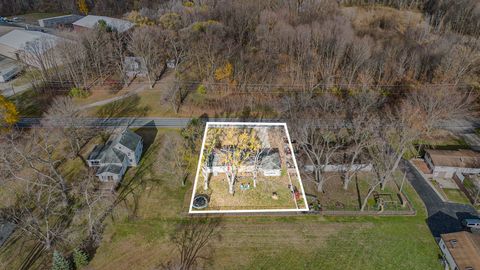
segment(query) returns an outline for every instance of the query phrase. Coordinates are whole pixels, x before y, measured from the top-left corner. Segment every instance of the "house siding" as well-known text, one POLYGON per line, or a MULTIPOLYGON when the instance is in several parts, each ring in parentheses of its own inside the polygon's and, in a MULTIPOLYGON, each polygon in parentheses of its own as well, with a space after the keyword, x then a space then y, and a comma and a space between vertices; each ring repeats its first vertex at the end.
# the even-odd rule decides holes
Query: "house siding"
POLYGON ((458 269, 456 264, 451 254, 447 248, 445 243, 442 238, 441 240, 440 238, 439 246, 443 254, 444 261, 445 261, 447 265, 446 269, 449 269, 454 270, 458 269))

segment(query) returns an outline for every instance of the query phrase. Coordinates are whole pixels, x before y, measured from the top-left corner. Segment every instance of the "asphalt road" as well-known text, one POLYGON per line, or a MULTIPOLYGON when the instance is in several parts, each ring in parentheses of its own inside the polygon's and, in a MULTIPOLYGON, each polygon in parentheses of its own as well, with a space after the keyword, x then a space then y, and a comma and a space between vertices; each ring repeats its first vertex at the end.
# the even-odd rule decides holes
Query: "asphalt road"
POLYGON ((424 203, 427 210, 428 216, 426 220, 428 226, 433 236, 438 240, 441 234, 455 232, 464 230, 460 221, 466 218, 478 217, 478 214, 474 207, 470 205, 454 203, 444 202, 441 199, 428 183, 425 180, 421 174, 409 163, 403 160, 400 168, 407 173, 407 178, 421 198, 424 203))
MULTIPOLYGON (((117 117, 115 118, 86 118, 82 125, 86 127, 107 127, 118 126, 141 127, 167 127, 180 128, 185 127, 192 118, 176 118, 154 117, 117 117)), ((480 127, 480 120, 468 120, 470 121, 454 122, 446 122, 439 126, 439 128, 443 128, 458 132, 459 133, 470 131, 477 127, 480 127)), ((254 122, 281 122, 277 119, 250 119, 228 118, 207 118, 206 120, 214 122, 225 121, 238 121, 243 122, 247 121, 254 122)), ((21 118, 17 125, 20 127, 30 127, 40 125, 40 118, 36 117, 31 118, 21 118)))
MULTIPOLYGON (((185 128, 192 118, 174 118, 152 117, 120 117, 118 118, 85 118, 79 125, 86 127, 130 127, 134 128, 141 127, 152 127, 175 128, 185 128)), ((279 122, 278 120, 266 119, 249 119, 227 118, 205 118, 204 121, 217 122, 233 121, 246 122, 279 122)), ((21 118, 17 125, 19 127, 34 127, 40 125, 41 118, 21 118)), ((59 126, 64 126, 63 121, 60 119, 56 124, 59 126)))

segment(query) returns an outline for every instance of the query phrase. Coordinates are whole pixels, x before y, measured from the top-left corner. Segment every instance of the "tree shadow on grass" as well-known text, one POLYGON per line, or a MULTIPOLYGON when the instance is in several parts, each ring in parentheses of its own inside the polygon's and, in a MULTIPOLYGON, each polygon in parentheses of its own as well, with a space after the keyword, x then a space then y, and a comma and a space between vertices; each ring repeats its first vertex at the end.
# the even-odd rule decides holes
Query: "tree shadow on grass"
POLYGON ((21 116, 26 117, 38 117, 42 115, 50 106, 51 102, 52 102, 56 95, 54 94, 41 93, 41 92, 33 90, 29 90, 14 96, 11 99, 15 104, 21 116))
POLYGON ((154 125, 154 121, 152 120, 143 126, 134 131, 136 134, 142 137, 143 141, 143 153, 147 153, 151 145, 153 144, 158 133, 158 128, 154 125))
POLYGON ((134 94, 134 95, 129 96, 120 100, 107 104, 99 108, 97 112, 98 117, 106 118, 125 117, 140 117, 146 115, 150 109, 150 107, 146 105, 145 106, 140 103, 141 99, 138 95, 134 94))
POLYGON ((170 239, 176 248, 172 253, 171 259, 166 264, 162 263, 156 268, 161 269, 208 269, 215 250, 212 248, 211 244, 215 241, 220 241, 222 237, 221 233, 223 228, 222 221, 222 217, 211 217, 207 215, 202 217, 191 217, 187 219, 181 220, 177 223, 176 228, 170 235, 170 239))

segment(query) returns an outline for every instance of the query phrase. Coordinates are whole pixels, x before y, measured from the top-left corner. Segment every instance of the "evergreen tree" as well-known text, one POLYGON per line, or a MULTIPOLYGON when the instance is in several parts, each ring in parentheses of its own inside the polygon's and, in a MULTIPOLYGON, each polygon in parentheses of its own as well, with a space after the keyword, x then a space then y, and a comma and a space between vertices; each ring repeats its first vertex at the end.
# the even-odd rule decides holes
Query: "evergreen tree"
POLYGON ((58 251, 54 251, 53 255, 52 270, 70 270, 71 268, 69 263, 58 251))
POLYGON ((76 270, 77 269, 79 269, 88 264, 88 258, 87 254, 83 251, 77 248, 73 251, 73 258, 76 270))

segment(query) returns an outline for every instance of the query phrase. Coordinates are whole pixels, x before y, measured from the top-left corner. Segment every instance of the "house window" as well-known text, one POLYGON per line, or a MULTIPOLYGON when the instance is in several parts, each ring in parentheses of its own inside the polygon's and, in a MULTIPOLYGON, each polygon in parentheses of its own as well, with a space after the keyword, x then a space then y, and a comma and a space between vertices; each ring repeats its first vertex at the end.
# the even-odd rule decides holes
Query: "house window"
POLYGON ((112 181, 113 181, 113 176, 107 176, 107 180, 112 181))
POLYGON ((99 165, 99 161, 97 160, 92 160, 91 163, 92 166, 98 166, 99 165))

